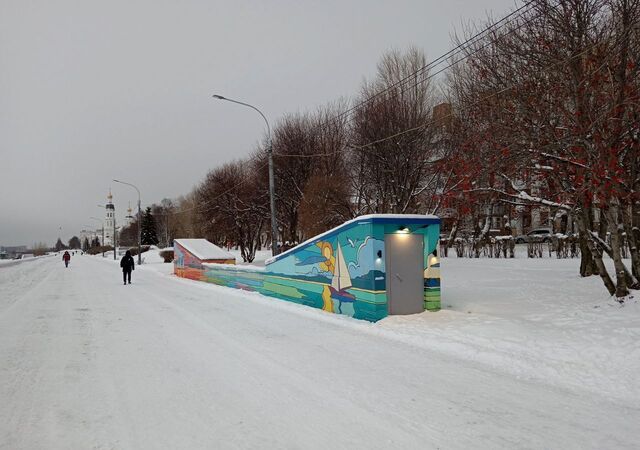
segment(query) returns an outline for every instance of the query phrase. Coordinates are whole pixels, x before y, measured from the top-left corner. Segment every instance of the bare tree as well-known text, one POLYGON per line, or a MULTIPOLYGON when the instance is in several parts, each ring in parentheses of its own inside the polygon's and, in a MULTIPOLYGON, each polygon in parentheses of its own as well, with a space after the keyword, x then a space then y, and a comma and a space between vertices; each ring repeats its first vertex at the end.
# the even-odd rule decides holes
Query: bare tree
POLYGON ((244 262, 252 262, 255 257, 256 250, 260 245, 260 238, 268 217, 268 199, 265 191, 259 184, 259 179, 255 162, 249 161, 238 161, 226 164, 209 172, 206 178, 196 191, 197 215, 208 239, 222 246, 239 245, 244 262))
MULTIPOLYGON (((563 0, 557 1, 535 0, 531 11, 507 26, 493 32, 467 49, 469 61, 451 75, 459 110, 469 115, 468 139, 480 157, 467 157, 467 161, 475 161, 482 170, 475 173, 470 191, 495 194, 504 202, 523 205, 537 205, 564 210, 575 219, 585 243, 583 258, 591 258, 608 291, 621 299, 628 295, 628 287, 638 287, 637 279, 626 269, 620 255, 621 230, 632 223, 621 214, 622 204, 629 212, 629 218, 633 217, 634 200, 628 195, 637 181, 631 168, 637 165, 637 143, 633 138, 637 125, 637 80, 635 63, 628 64, 632 54, 637 62, 637 20, 638 2, 634 0, 563 0), (606 242, 602 233, 594 229, 594 213, 597 209, 609 228, 611 242, 606 242), (602 260, 603 253, 610 254, 616 266, 616 283, 612 281, 602 260)), ((587 275, 591 265, 589 261, 581 266, 587 275)))
POLYGON ((286 115, 274 127, 273 145, 277 199, 277 210, 278 222, 282 228, 282 241, 298 242, 301 237, 298 227, 298 217, 300 205, 304 196, 304 191, 308 181, 314 173, 314 160, 312 156, 316 153, 318 131, 313 127, 311 115, 307 114, 286 115))
POLYGON ((357 108, 353 116, 352 135, 353 148, 351 166, 353 170, 353 190, 357 211, 362 212, 377 212, 410 213, 422 210, 420 199, 424 191, 435 185, 429 183, 432 166, 438 155, 432 141, 435 127, 430 125, 431 111, 435 103, 435 97, 427 72, 421 69, 426 65, 426 58, 421 51, 413 48, 404 53, 393 51, 384 55, 379 64, 376 78, 363 84, 360 95, 356 100, 361 106, 357 108))
POLYGON ((197 219, 196 188, 188 194, 177 198, 174 202, 176 205, 170 216, 172 236, 174 238, 195 238, 202 235, 201 228, 197 219))

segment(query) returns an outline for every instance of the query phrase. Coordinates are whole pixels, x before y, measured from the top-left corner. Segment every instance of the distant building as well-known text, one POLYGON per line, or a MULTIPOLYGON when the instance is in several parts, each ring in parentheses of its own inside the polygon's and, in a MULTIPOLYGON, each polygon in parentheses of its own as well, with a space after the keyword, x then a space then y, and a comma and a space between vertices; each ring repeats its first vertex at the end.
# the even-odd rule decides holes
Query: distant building
POLYGON ((27 252, 27 246, 0 246, 0 254, 3 254, 5 259, 15 258, 18 254, 19 255, 23 254, 27 252))
POLYGON ((451 126, 453 122, 453 114, 452 105, 449 103, 441 103, 433 107, 432 114, 432 119, 435 126, 448 132, 451 131, 451 126))
MULTIPOLYGON (((548 207, 535 205, 510 205, 500 202, 496 202, 492 205, 487 205, 479 210, 474 211, 474 215, 466 215, 458 220, 459 212, 454 208, 445 207, 439 210, 439 214, 442 220, 441 231, 449 232, 455 223, 458 222, 458 229, 470 232, 483 228, 488 223, 490 230, 505 230, 508 226, 513 234, 522 234, 534 228, 555 225, 559 231, 573 231, 573 225, 571 221, 558 215, 559 219, 554 221, 557 212, 548 207)), ((456 144, 452 139, 454 134, 455 115, 451 103, 441 103, 433 107, 432 114, 432 121, 435 128, 431 144, 440 151, 435 152, 436 158, 446 156, 446 151, 456 144)), ((502 180, 493 173, 484 173, 485 179, 480 182, 485 185, 506 189, 504 180, 502 180)), ((532 180, 528 185, 534 195, 539 192, 542 187, 540 181, 532 180)), ((478 192, 478 198, 484 195, 478 192)))
POLYGON ((114 245, 114 239, 115 217, 115 207, 112 201, 113 197, 110 190, 107 197, 109 202, 105 205, 106 213, 104 224, 104 240, 103 245, 108 246, 114 245))
POLYGON ((130 201, 128 207, 127 211, 127 215, 125 217, 125 225, 123 226, 127 227, 131 225, 134 219, 133 215, 132 214, 132 209, 130 203, 130 201))
POLYGON ((100 242, 102 238, 101 230, 95 230, 82 229, 80 232, 79 237, 82 245, 84 245, 86 239, 88 242, 90 247, 95 237, 99 237, 100 242))

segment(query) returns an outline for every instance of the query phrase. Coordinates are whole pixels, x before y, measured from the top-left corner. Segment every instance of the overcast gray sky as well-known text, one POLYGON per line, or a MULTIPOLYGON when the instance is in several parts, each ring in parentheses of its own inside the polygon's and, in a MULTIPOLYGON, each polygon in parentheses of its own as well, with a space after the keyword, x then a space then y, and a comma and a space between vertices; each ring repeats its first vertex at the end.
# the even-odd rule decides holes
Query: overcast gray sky
POLYGON ((96 205, 105 203, 107 192, 112 187, 118 220, 123 218, 128 201, 134 206, 136 198, 134 190, 111 182, 116 177, 139 185, 145 205, 186 193, 214 166, 250 153, 263 132, 263 123, 257 113, 234 104, 213 101, 210 94, 217 93, 257 105, 274 124, 284 113, 311 110, 331 100, 356 94, 363 78, 373 77, 377 61, 386 50, 414 45, 424 50, 429 61, 450 49, 450 34, 466 21, 483 19, 490 13, 499 18, 513 8, 515 0, 326 0, 322 1, 108 0, 0 0, 0 245, 30 244, 40 240, 52 245, 59 235, 65 241, 92 222, 88 217, 105 215, 96 205))

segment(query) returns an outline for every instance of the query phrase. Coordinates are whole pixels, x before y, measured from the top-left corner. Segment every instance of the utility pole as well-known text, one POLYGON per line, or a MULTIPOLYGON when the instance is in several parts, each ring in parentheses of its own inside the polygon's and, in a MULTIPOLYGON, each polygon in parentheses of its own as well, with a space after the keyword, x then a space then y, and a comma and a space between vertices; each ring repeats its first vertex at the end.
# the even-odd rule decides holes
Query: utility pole
POLYGON ((169 213, 166 213, 166 222, 165 239, 166 247, 168 247, 170 246, 169 237, 170 233, 169 232, 169 213))
POLYGON ((140 194, 138 190, 138 197, 139 195, 138 202, 138 265, 141 265, 141 232, 142 222, 141 207, 140 194))
POLYGON ((273 155, 272 140, 270 126, 268 121, 264 114, 257 108, 249 104, 224 97, 216 94, 212 97, 219 100, 223 100, 242 105, 253 109, 259 113, 266 123, 268 135, 268 146, 267 151, 268 155, 269 177, 269 190, 270 198, 271 220, 272 255, 274 256, 278 254, 277 243, 278 243, 277 236, 276 205, 275 207, 275 191, 274 170, 273 155))
POLYGON ((114 261, 117 260, 116 252, 117 248, 117 244, 116 227, 115 210, 114 208, 113 223, 113 244, 114 250, 113 254, 114 258, 114 261))

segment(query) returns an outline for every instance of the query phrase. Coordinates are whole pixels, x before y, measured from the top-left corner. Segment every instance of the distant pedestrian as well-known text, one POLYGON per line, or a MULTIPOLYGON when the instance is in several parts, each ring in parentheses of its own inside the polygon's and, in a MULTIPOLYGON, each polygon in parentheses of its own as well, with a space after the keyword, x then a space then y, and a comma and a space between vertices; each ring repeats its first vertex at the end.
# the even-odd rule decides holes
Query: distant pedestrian
POLYGON ((131 284, 131 273, 134 269, 134 260, 129 250, 127 250, 126 253, 121 260, 120 265, 122 269, 123 273, 123 280, 125 286, 127 283, 131 284))
POLYGON ((69 262, 71 258, 71 256, 68 251, 65 251, 62 258, 65 264, 66 269, 67 268, 69 264, 69 262))

